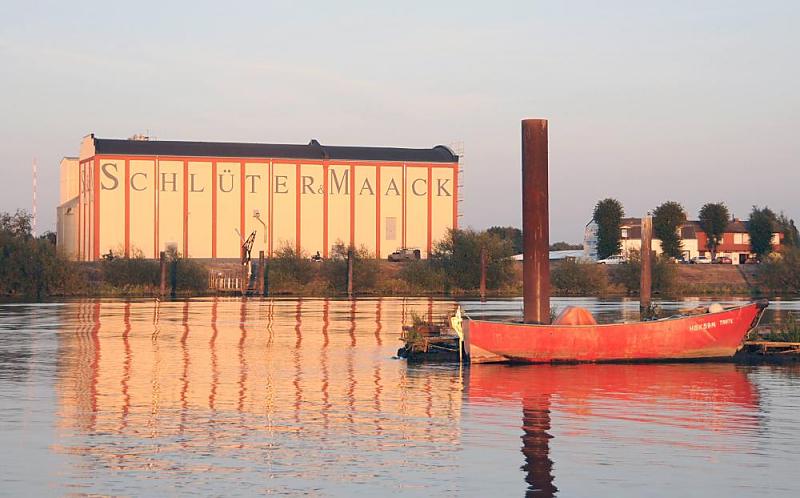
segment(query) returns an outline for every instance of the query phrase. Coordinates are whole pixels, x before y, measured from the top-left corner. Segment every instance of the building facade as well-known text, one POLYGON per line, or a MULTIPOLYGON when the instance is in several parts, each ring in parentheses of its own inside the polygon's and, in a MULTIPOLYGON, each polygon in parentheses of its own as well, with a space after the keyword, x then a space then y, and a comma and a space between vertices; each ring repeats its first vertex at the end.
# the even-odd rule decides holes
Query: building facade
POLYGON ((190 258, 240 258, 241 245, 251 232, 256 233, 253 251, 272 255, 286 245, 306 255, 328 256, 336 243, 362 248, 381 258, 401 247, 419 248, 426 257, 434 243, 458 225, 458 157, 447 147, 437 146, 430 149, 324 146, 313 140, 307 145, 158 141, 139 138, 126 140, 102 139, 90 134, 82 141, 79 158, 65 158, 61 165, 62 192, 58 211, 59 243, 62 250, 76 260, 95 261, 107 254, 152 257, 171 248, 190 258))

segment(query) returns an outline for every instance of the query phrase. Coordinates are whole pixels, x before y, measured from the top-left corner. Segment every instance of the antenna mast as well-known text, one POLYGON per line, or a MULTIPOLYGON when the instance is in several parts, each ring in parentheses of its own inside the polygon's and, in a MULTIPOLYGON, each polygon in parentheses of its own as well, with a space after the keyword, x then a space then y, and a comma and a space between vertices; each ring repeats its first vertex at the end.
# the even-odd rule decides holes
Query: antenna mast
POLYGON ((32 166, 32 220, 31 231, 33 236, 36 237, 37 233, 37 161, 34 156, 32 166))

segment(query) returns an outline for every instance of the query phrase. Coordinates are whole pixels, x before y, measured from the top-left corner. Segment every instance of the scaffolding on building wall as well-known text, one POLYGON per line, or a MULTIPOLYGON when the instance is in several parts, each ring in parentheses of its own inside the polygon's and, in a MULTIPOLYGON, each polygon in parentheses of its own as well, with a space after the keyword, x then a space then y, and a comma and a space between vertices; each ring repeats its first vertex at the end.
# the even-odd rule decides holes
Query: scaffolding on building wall
POLYGON ((462 227, 461 219, 463 216, 463 211, 461 208, 464 197, 463 190, 464 167, 465 163, 464 152, 464 142, 460 140, 448 143, 448 148, 456 155, 458 156, 458 181, 456 185, 458 194, 457 200, 458 206, 457 213, 458 227, 462 227))

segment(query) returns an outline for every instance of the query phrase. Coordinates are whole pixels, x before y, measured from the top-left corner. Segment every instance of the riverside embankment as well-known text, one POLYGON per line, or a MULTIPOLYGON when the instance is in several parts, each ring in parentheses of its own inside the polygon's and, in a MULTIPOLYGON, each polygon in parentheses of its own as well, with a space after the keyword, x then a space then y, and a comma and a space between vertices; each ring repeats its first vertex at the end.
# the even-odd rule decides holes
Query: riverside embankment
MULTIPOLYGON (((356 263, 354 293, 361 296, 479 296, 479 289, 448 286, 447 276, 440 272, 430 270, 423 262, 396 263, 376 260, 364 260, 356 263)), ((671 265, 668 289, 656 290, 657 294, 670 297, 713 295, 748 296, 760 294, 758 265, 671 265)), ((65 295, 94 297, 146 296, 159 293, 158 263, 147 260, 131 260, 126 262, 79 263, 74 268, 86 284, 78 286, 65 295)), ((266 283, 269 295, 304 297, 326 297, 346 295, 346 264, 342 261, 325 261, 321 262, 274 260, 268 264, 266 283)), ((240 285, 233 280, 241 277, 241 265, 235 261, 221 260, 189 261, 181 260, 178 264, 179 272, 176 278, 177 294, 183 296, 199 296, 221 294, 236 294, 240 285), (216 283, 227 278, 234 282, 219 288, 216 283)), ((576 276, 569 288, 553 287, 553 296, 637 296, 635 276, 636 272, 625 265, 578 265, 582 274, 576 276), (599 277, 602 281, 599 287, 585 285, 586 279, 599 277)), ((511 268, 511 276, 506 284, 486 290, 487 297, 514 297, 522 294, 522 264, 516 261, 511 268)), ((550 273, 556 276, 562 263, 554 262, 550 273)))

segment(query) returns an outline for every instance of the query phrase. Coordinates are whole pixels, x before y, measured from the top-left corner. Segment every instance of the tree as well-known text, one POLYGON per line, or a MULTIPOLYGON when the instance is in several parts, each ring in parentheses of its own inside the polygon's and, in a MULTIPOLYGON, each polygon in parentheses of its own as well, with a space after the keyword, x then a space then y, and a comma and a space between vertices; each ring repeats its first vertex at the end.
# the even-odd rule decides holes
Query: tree
POLYGON ((593 213, 593 219, 597 224, 598 228, 597 235, 598 240, 597 249, 599 259, 603 259, 620 252, 621 246, 621 220, 624 215, 624 211, 622 205, 618 200, 611 198, 607 198, 598 202, 595 207, 593 213))
POLYGON ((510 257, 514 254, 511 242, 496 235, 485 232, 476 232, 471 230, 451 229, 443 240, 436 243, 429 260, 432 269, 439 271, 446 277, 446 283, 450 288, 467 289, 475 289, 479 287, 480 279, 480 255, 482 247, 487 249, 487 288, 492 289, 500 288, 511 283, 514 278, 513 261, 510 257))
POLYGON ((782 245, 789 247, 796 247, 800 246, 800 234, 793 220, 794 219, 788 219, 782 211, 777 220, 779 229, 783 235, 781 242, 782 245))
POLYGON ((523 238, 521 229, 509 226, 493 226, 486 231, 490 234, 495 235, 504 240, 509 240, 511 243, 513 248, 514 254, 519 254, 523 252, 523 238))
POLYGON ((761 208, 753 206, 747 226, 750 242, 751 249, 757 256, 760 259, 772 250, 772 236, 774 232, 778 231, 778 226, 777 218, 774 212, 767 207, 761 208))
POLYGON ((699 215, 699 223, 701 228, 706 235, 707 239, 707 247, 711 252, 712 259, 716 258, 716 252, 717 248, 721 243, 726 229, 729 222, 729 211, 723 202, 718 203, 708 203, 702 206, 699 215))
POLYGON ((669 257, 680 258, 682 255, 682 241, 678 230, 686 220, 686 213, 682 206, 677 202, 673 201, 667 201, 656 208, 653 213, 653 229, 655 237, 661 240, 663 253, 669 257))
POLYGON ((29 238, 31 237, 32 225, 32 216, 23 210, 17 210, 14 214, 6 213, 7 212, 0 213, 0 231, 14 237, 29 238))

